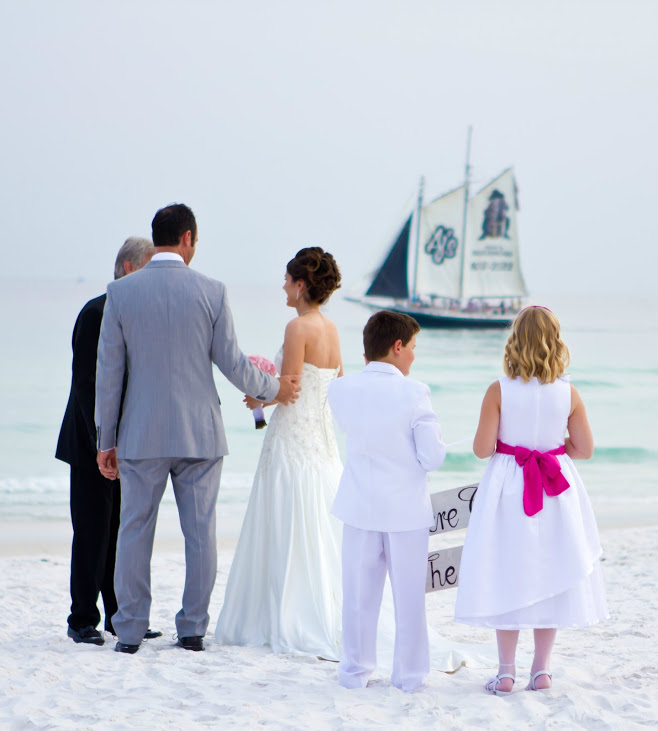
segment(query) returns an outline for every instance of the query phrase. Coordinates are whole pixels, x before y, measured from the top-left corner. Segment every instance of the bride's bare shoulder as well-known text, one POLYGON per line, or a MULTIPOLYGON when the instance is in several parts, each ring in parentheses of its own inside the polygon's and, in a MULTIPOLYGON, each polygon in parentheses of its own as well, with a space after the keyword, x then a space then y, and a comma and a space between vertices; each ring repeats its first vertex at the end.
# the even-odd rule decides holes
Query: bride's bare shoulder
POLYGON ((324 319, 327 327, 333 331, 338 333, 337 327, 333 321, 330 318, 326 317, 324 319))
POLYGON ((285 331, 286 337, 301 333, 306 331, 305 324, 303 318, 295 317, 288 322, 286 326, 285 331))
POLYGON ((315 328, 309 327, 307 322, 306 324, 303 317, 295 317, 287 323, 284 336, 284 342, 287 346, 294 342, 297 343, 303 343, 308 341, 313 338, 315 332, 315 328))

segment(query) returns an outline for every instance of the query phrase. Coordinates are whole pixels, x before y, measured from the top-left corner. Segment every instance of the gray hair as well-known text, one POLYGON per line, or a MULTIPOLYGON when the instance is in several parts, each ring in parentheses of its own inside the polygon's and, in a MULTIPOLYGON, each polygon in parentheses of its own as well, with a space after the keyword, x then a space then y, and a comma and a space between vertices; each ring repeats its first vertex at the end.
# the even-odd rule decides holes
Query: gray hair
POLYGON ((114 279, 121 279, 125 274, 124 263, 129 260, 135 268, 140 268, 146 256, 151 253, 154 248, 152 241, 148 239, 139 237, 129 237, 124 243, 119 251, 115 262, 114 275, 114 279))

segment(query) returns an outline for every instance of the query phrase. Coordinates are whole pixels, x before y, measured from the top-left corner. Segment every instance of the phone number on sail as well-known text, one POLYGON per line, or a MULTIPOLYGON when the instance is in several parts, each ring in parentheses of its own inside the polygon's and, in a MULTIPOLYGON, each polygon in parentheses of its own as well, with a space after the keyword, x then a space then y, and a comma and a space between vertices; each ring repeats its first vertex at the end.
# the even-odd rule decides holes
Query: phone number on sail
POLYGON ((483 262, 471 262, 471 269, 473 270, 482 271, 486 270, 497 271, 512 271, 514 267, 513 262, 483 262))

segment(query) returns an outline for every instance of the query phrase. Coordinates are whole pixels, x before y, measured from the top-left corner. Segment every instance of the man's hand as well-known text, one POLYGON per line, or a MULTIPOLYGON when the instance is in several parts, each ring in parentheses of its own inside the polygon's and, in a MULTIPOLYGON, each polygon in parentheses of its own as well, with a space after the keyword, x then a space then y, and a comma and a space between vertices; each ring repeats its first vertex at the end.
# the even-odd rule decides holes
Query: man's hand
POLYGON ((106 451, 97 451, 97 464, 102 475, 107 479, 114 480, 120 477, 116 455, 116 448, 106 451))
POLYGON ((253 410, 260 406, 261 407, 269 405, 250 396, 246 395, 244 396, 243 401, 248 409, 253 410))
POLYGON ((299 391, 301 390, 299 383, 301 376, 299 375, 289 375, 287 376, 282 376, 278 378, 280 386, 275 401, 286 405, 292 403, 297 400, 299 391))

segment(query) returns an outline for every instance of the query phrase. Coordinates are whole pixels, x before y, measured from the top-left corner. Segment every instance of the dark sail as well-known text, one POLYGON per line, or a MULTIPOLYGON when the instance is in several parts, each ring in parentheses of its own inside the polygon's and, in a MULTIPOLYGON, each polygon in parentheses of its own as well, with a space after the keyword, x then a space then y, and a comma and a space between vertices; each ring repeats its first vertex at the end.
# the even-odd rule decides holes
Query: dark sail
POLYGON ((384 296, 400 298, 408 298, 407 268, 409 236, 412 217, 410 216, 404 225, 397 239, 384 263, 375 277, 370 287, 366 292, 366 296, 384 296))

